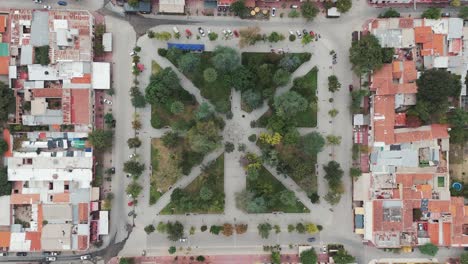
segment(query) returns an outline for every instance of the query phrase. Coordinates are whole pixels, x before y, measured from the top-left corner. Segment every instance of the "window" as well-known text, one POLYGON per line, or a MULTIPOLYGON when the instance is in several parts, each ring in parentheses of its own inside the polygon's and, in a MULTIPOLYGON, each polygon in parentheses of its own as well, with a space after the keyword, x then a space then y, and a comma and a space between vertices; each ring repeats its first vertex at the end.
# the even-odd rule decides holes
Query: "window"
POLYGON ((23 158, 23 166, 24 164, 31 165, 32 165, 33 161, 32 158, 23 158))

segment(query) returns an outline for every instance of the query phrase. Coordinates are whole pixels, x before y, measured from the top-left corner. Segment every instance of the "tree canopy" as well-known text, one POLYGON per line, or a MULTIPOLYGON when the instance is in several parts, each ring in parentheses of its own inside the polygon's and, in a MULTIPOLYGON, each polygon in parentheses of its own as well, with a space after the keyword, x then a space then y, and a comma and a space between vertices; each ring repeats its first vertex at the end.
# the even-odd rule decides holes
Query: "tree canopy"
POLYGON ((418 90, 417 97, 417 105, 426 103, 427 109, 428 112, 436 115, 443 113, 447 110, 449 97, 458 97, 461 90, 461 78, 459 75, 448 73, 450 72, 443 70, 434 68, 424 72, 417 81, 418 90))
POLYGON ((93 132, 89 133, 88 138, 89 141, 94 148, 101 151, 106 149, 112 146, 113 134, 113 132, 108 130, 94 130, 93 132))
POLYGON ((315 4, 309 1, 302 3, 301 8, 302 16, 308 20, 308 21, 312 20, 316 17, 319 12, 319 10, 315 5, 315 4))
POLYGON ((330 161, 328 164, 323 166, 323 168, 325 172, 326 173, 324 178, 328 181, 329 187, 333 190, 337 190, 341 185, 341 180, 344 172, 343 171, 340 166, 340 164, 335 161, 330 161))
POLYGON ((3 156, 8 149, 8 143, 2 138, 0 138, 0 156, 3 156))
POLYGON ((148 102, 152 104, 163 103, 163 104, 169 101, 173 97, 177 96, 178 92, 182 90, 179 80, 178 76, 176 74, 171 68, 168 67, 163 69, 155 75, 151 76, 150 82, 146 88, 145 93, 145 97, 148 102))
POLYGON ((193 53, 190 52, 185 54, 180 57, 177 63, 178 63, 178 67, 185 73, 193 73, 199 66, 201 62, 201 58, 199 54, 193 53))
POLYGON ((448 121, 451 127, 450 134, 450 142, 453 143, 463 143, 467 141, 468 141, 468 131, 466 128, 468 125, 468 112, 467 112, 462 109, 458 108, 451 111, 448 115, 448 121))
POLYGON ((166 231, 168 235, 168 237, 167 238, 172 241, 177 241, 184 236, 184 226, 178 221, 177 221, 173 223, 172 222, 168 222, 166 227, 166 231))
POLYGON ((379 17, 384 18, 396 18, 400 17, 400 13, 394 9, 393 8, 389 8, 391 9, 388 9, 384 12, 379 15, 379 17))
POLYGON ((353 69, 356 74, 361 75, 380 68, 383 65, 382 60, 382 55, 381 46, 378 39, 372 34, 364 35, 359 41, 354 41, 350 49, 350 61, 353 65, 353 69))
POLYGON ((0 168, 0 196, 9 195, 11 195, 12 187, 12 181, 11 183, 8 179, 7 167, 2 167, 4 168, 0 168))
POLYGON ((334 262, 337 264, 346 264, 353 263, 355 262, 355 258, 353 256, 349 255, 347 251, 343 249, 340 249, 333 257, 334 262))
POLYGON ((238 0, 231 4, 231 6, 230 6, 234 13, 237 13, 240 18, 243 18, 246 14, 248 10, 245 4, 245 1, 243 0, 238 0))
POLYGON ((187 138, 189 143, 192 150, 196 152, 205 154, 210 152, 217 148, 220 144, 220 140, 221 138, 219 134, 219 129, 213 121, 209 121, 207 122, 199 122, 194 126, 187 132, 187 138))
POLYGON ((8 114, 10 113, 14 113, 15 109, 15 99, 13 93, 13 89, 8 88, 5 83, 1 82, 0 83, 0 122, 5 122, 8 118, 8 114))
POLYGON ((298 113, 306 110, 308 105, 307 99, 302 96, 296 92, 292 91, 287 92, 274 98, 274 105, 277 115, 284 118, 292 117, 298 113))
POLYGON ((468 264, 468 253, 466 252, 464 253, 460 256, 460 258, 461 264, 468 264))
POLYGON ((228 72, 232 71, 237 68, 240 64, 240 56, 238 52, 234 49, 229 47, 218 46, 214 49, 213 53, 212 62, 215 68, 220 71, 224 72, 228 72))
POLYGON ((438 251, 438 247, 435 245, 431 243, 427 243, 419 247, 420 252, 423 254, 431 256, 435 256, 436 255, 438 251))
POLYGON ((301 146, 303 152, 308 155, 310 156, 314 156, 322 150, 324 145, 325 145, 325 139, 317 132, 312 132, 308 134, 307 134, 302 137, 300 146, 301 146))
POLYGON ((440 8, 430 7, 423 12, 421 16, 422 18, 431 19, 439 19, 441 16, 441 10, 440 8))
POLYGON ((130 174, 135 177, 137 177, 141 175, 144 170, 145 166, 144 164, 132 159, 124 163, 123 171, 130 174))
POLYGON ((313 264, 317 263, 317 256, 315 251, 312 247, 311 249, 307 250, 301 252, 300 257, 301 263, 306 264, 313 264))
POLYGON ((466 20, 468 20, 468 6, 464 6, 460 8, 458 16, 463 19, 466 20))
POLYGON ((339 12, 344 13, 345 13, 351 9, 352 5, 352 0, 337 0, 336 2, 336 6, 339 12))
POLYGON ((339 91, 340 87, 341 89, 341 84, 338 79, 336 75, 332 75, 328 77, 328 87, 330 92, 334 92, 339 91))

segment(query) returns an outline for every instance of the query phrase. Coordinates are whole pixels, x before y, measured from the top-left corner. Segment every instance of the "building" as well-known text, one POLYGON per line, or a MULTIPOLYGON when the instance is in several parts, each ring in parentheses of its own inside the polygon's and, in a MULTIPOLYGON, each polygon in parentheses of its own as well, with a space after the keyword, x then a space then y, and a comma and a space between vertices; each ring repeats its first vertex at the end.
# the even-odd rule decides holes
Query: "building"
POLYGON ((185 0, 160 0, 159 3, 159 13, 170 13, 181 14, 185 13, 185 0))
POLYGON ((450 180, 448 159, 449 145, 449 126, 442 124, 436 124, 421 126, 405 113, 408 108, 416 104, 417 85, 416 81, 420 74, 417 68, 445 68, 450 71, 466 76, 466 69, 463 63, 462 41, 464 29, 460 18, 435 20, 400 18, 376 19, 369 24, 369 31, 379 39, 383 46, 396 48, 392 63, 384 64, 382 68, 372 73, 369 80, 370 88, 369 122, 362 116, 357 115, 354 119, 355 133, 355 143, 366 145, 370 152, 366 154, 369 168, 354 184, 353 196, 355 219, 355 232, 362 236, 364 242, 380 248, 395 248, 410 249, 429 242, 441 246, 468 246, 468 232, 465 227, 468 222, 468 211, 465 215, 464 198, 450 197, 450 180), (366 138, 357 140, 356 135, 363 137, 362 128, 368 126, 366 138))
POLYGON ((124 11, 128 13, 134 13, 139 12, 144 14, 148 14, 151 13, 151 8, 152 10, 151 3, 151 2, 140 1, 136 6, 132 6, 127 3, 124 4, 124 11))

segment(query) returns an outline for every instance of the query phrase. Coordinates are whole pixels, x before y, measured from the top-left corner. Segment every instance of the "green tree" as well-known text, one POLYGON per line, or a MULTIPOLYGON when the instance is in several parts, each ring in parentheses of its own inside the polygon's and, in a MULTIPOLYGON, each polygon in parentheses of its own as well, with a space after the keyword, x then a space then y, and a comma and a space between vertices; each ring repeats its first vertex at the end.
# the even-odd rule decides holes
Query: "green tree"
POLYGON ((336 2, 336 6, 339 12, 344 13, 345 13, 351 9, 352 5, 352 0, 337 0, 336 2))
POLYGON ((307 134, 302 137, 301 144, 301 148, 304 153, 310 156, 314 156, 322 150, 325 144, 325 139, 317 132, 312 132, 308 134, 307 134))
POLYGON ((181 113, 184 112, 184 108, 185 108, 183 103, 179 101, 175 101, 171 104, 170 109, 171 113, 176 114, 176 115, 181 113))
POLYGON ((122 257, 121 259, 120 257, 119 264, 131 264, 133 263, 133 259, 129 258, 126 258, 122 257))
POLYGON ((111 147, 112 145, 113 135, 112 131, 106 130, 100 130, 98 129, 88 134, 88 139, 90 143, 96 150, 100 151, 105 150, 111 147))
POLYGON ((338 80, 337 76, 336 75, 332 75, 328 77, 328 87, 329 91, 333 93, 337 91, 341 88, 341 84, 338 80))
POLYGON ((327 165, 323 165, 323 168, 325 172, 326 173, 324 178, 328 181, 328 184, 331 190, 335 192, 340 188, 342 184, 341 180, 344 172, 343 171, 340 166, 340 164, 335 161, 330 161, 327 165))
POLYGON ((381 46, 378 39, 372 34, 369 34, 364 36, 358 41, 353 42, 350 51, 350 61, 353 65, 353 69, 356 74, 361 75, 380 68, 383 65, 382 60, 382 55, 381 46))
POLYGON ((435 245, 431 243, 427 243, 419 247, 419 249, 421 253, 427 255, 431 256, 435 256, 436 255, 438 251, 438 247, 435 245))
POLYGON ((314 249, 312 248, 308 250, 306 250, 301 252, 300 257, 301 263, 306 264, 313 264, 317 263, 317 256, 314 249))
POLYGON ((226 142, 225 145, 225 152, 230 153, 234 151, 235 149, 235 145, 231 142, 226 142))
POLYGON ((214 113, 213 109, 212 108, 208 103, 204 102, 201 104, 200 104, 195 114, 196 119, 199 120, 206 120, 210 118, 214 113))
POLYGON ((271 262, 274 264, 281 264, 281 257, 279 252, 277 251, 272 251, 271 254, 271 262))
POLYGON ((360 168, 359 168, 354 167, 350 168, 350 175, 352 178, 356 178, 362 175, 362 172, 360 168))
POLYGON ((391 9, 388 9, 384 12, 379 15, 379 17, 384 18, 396 18, 400 17, 400 13, 394 9, 393 8, 389 8, 391 9))
POLYGON ((461 254, 460 258, 461 264, 468 264, 468 253, 466 252, 462 254, 461 254))
POLYGON ((332 145, 340 145, 341 143, 341 136, 329 135, 327 135, 326 140, 327 140, 327 144, 332 145))
POLYGON ((187 73, 192 73, 199 68, 201 62, 201 58, 199 54, 195 53, 187 53, 180 57, 178 61, 178 66, 181 70, 182 72, 187 73))
POLYGON ((284 118, 289 118, 295 116, 297 113, 305 111, 307 108, 308 103, 306 99, 296 92, 292 91, 289 91, 279 96, 274 98, 274 105, 277 115, 284 118))
POLYGON ((468 131, 466 128, 468 124, 468 112, 464 111, 463 109, 457 108, 449 113, 448 116, 448 121, 451 127, 451 130, 449 131, 450 137, 450 141, 451 143, 460 144, 465 142, 468 141, 468 131))
POLYGON ((131 148, 137 148, 141 146, 141 140, 137 137, 132 137, 134 138, 129 138, 127 141, 128 147, 131 148))
POLYGON ((305 233, 306 229, 304 225, 305 224, 299 223, 297 223, 296 226, 296 231, 301 234, 305 233))
POLYGON ((309 1, 307 1, 301 5, 301 8, 302 16, 308 20, 309 21, 313 20, 317 15, 319 13, 319 9, 315 6, 315 4, 309 1))
POLYGON ((159 233, 165 233, 167 228, 167 224, 161 221, 162 222, 159 222, 157 227, 156 228, 159 233))
POLYGON ((16 103, 15 102, 15 98, 13 94, 13 89, 8 88, 5 83, 4 83, 0 81, 0 122, 5 122, 8 118, 8 114, 10 113, 14 113, 15 111, 15 107, 16 103))
POLYGON ((2 138, 0 138, 0 156, 3 156, 8 149, 9 147, 8 148, 8 143, 2 138))
POLYGON ((301 43, 304 45, 306 45, 313 41, 315 39, 309 34, 304 34, 303 39, 302 37, 301 43))
POLYGON ((208 68, 204 70, 203 75, 205 81, 211 83, 215 81, 216 81, 217 77, 217 71, 213 68, 208 68))
POLYGON ((248 9, 245 4, 245 1, 243 0, 238 0, 231 4, 231 6, 230 6, 234 13, 237 13, 240 18, 244 18, 248 10, 248 9))
POLYGON ((205 257, 201 255, 197 256, 196 260, 199 262, 204 262, 205 261, 205 257))
POLYGON ((295 230, 295 226, 291 224, 289 224, 288 227, 288 232, 290 233, 294 231, 295 230))
POLYGON ((383 48, 381 49, 382 53, 382 62, 385 63, 392 63, 394 54, 395 54, 395 49, 393 48, 383 48))
POLYGON ((213 192, 210 188, 206 186, 203 186, 200 188, 199 195, 202 201, 208 201, 212 199, 213 197, 213 192))
POLYGON ((214 32, 210 32, 208 35, 208 37, 210 41, 214 41, 217 40, 218 36, 218 34, 214 32))
POLYGON ((431 19, 439 19, 441 16, 441 10, 440 8, 430 7, 423 12, 421 16, 422 18, 431 19))
POLYGON ((170 132, 165 133, 161 138, 162 141, 165 147, 170 148, 176 147, 180 139, 178 133, 170 131, 170 132))
POLYGON ((460 7, 461 3, 461 1, 459 0, 451 0, 450 5, 454 7, 460 7))
POLYGON ((293 191, 288 190, 284 190, 279 193, 279 195, 281 203, 282 203, 287 206, 295 206, 297 202, 297 199, 293 191))
POLYGON ((127 187, 126 189, 126 193, 132 196, 134 199, 138 197, 142 190, 142 186, 137 183, 136 181, 132 181, 127 187))
POLYGON ((148 102, 152 104, 160 103, 164 104, 172 97, 178 94, 178 92, 182 90, 179 80, 176 74, 171 68, 168 67, 161 70, 155 75, 151 76, 150 82, 146 88, 145 93, 145 97, 148 102))
POLYGON ((347 251, 343 249, 340 249, 333 257, 334 262, 337 264, 346 264, 353 263, 355 262, 355 258, 353 256, 349 255, 347 251))
POLYGON ((466 20, 468 20, 468 6, 464 6, 460 8, 458 16, 463 19, 466 20))
POLYGON ((269 237, 270 232, 272 229, 272 228, 271 224, 267 223, 262 223, 257 226, 258 230, 260 236, 265 239, 269 237))
POLYGON ((290 81, 291 75, 289 72, 281 68, 277 70, 273 76, 273 83, 274 83, 278 86, 282 86, 287 84, 290 81))
POLYGON ((168 235, 168 237, 167 238, 172 241, 177 241, 184 236, 184 226, 178 221, 177 221, 173 223, 172 222, 168 222, 166 231, 168 235))
POLYGON ((255 109, 259 107, 263 104, 263 101, 260 92, 250 89, 243 92, 242 93, 242 101, 247 107, 251 109, 255 109))
POLYGON ((12 191, 12 181, 11 183, 8 179, 8 176, 7 167, 2 167, 4 168, 0 168, 0 196, 9 195, 11 195, 12 191))
POLYGON ((281 59, 278 65, 282 68, 289 72, 291 72, 295 70, 301 63, 301 61, 299 57, 295 55, 291 54, 287 54, 281 59))
POLYGON ((445 70, 433 68, 424 72, 416 82, 418 87, 417 100, 417 105, 426 102, 427 110, 433 116, 441 115, 445 113, 448 107, 448 97, 457 97, 460 95, 461 87, 461 78, 459 75, 453 74, 445 70))
POLYGON ((144 164, 132 159, 124 163, 123 171, 130 174, 134 177, 138 177, 141 175, 145 168, 145 166, 144 164))
POLYGON ((175 246, 171 246, 171 248, 170 246, 168 250, 169 254, 172 254, 170 255, 174 254, 176 251, 176 247, 175 246))
POLYGON ((213 54, 213 58, 212 56, 211 60, 215 68, 220 71, 226 73, 232 71, 237 68, 240 64, 240 57, 238 52, 234 49, 229 47, 218 46, 214 49, 213 54))
POLYGON ((147 225, 144 229, 144 231, 148 234, 150 234, 154 232, 155 230, 155 229, 154 225, 150 224, 151 225, 147 225))
POLYGON ((213 225, 210 228, 210 233, 217 235, 219 235, 219 233, 223 230, 223 226, 213 225))
POLYGON ((231 87, 237 90, 244 91, 254 89, 255 85, 255 77, 253 72, 247 68, 243 66, 241 66, 236 68, 233 72, 231 76, 230 83, 231 87))
POLYGON ((211 121, 207 122, 199 122, 187 132, 187 138, 190 146, 192 150, 196 152, 205 154, 210 152, 217 148, 220 144, 219 128, 211 121))
POLYGON ((268 37, 268 41, 270 42, 274 42, 274 43, 284 40, 284 35, 277 33, 279 32, 273 31, 268 37))
POLYGON ((106 113, 104 116, 104 120, 106 124, 111 124, 113 122, 114 118, 112 114, 113 113, 106 113))

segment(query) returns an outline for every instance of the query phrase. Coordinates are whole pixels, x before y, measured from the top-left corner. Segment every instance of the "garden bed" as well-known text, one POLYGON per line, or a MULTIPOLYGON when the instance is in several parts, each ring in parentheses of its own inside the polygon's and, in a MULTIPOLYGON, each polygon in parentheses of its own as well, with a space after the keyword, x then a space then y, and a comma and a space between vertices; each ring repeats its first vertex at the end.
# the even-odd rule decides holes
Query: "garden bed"
POLYGON ((197 178, 184 189, 175 189, 171 197, 171 201, 161 212, 161 214, 178 214, 191 213, 214 214, 219 214, 224 212, 224 153, 214 161, 214 162, 207 166, 197 178))

